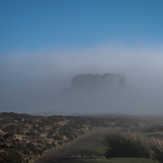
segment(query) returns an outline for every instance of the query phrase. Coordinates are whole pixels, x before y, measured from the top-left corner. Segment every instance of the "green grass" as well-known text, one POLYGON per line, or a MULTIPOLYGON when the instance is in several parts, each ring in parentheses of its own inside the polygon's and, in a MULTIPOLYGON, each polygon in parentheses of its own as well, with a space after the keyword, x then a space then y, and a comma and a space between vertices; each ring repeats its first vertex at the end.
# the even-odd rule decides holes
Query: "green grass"
POLYGON ((85 135, 79 139, 68 145, 63 147, 62 149, 51 153, 51 156, 47 156, 47 159, 43 162, 64 163, 159 163, 156 161, 150 160, 151 158, 158 159, 161 163, 163 159, 163 151, 161 147, 160 149, 159 143, 160 145, 160 141, 158 141, 158 143, 154 141, 156 139, 151 139, 147 134, 142 132, 139 134, 131 133, 127 131, 126 133, 122 132, 122 130, 118 131, 116 130, 112 130, 109 128, 99 128, 85 135), (111 148, 115 154, 111 156, 106 159, 100 159, 70 160, 59 160, 59 157, 60 158, 72 158, 73 155, 84 155, 89 156, 93 155, 102 156, 107 150, 108 149, 109 149, 109 153, 107 154, 110 154, 110 150, 111 148), (115 134, 111 140, 115 140, 112 146, 110 146, 110 142, 108 145, 107 143, 107 139, 106 135, 111 135, 109 134, 115 133, 115 131, 119 133, 117 138, 115 134), (124 156, 122 151, 127 151, 124 156), (58 157, 58 161, 53 159, 57 159, 58 157), (123 140, 121 141, 116 141, 118 140, 123 140), (123 141, 124 143, 125 141, 124 146, 123 145, 123 141), (127 148, 128 146, 132 148, 127 148), (146 159, 142 159, 145 158, 146 156, 146 159))
MULTIPOLYGON (((80 141, 78 141, 73 144, 71 144, 71 147, 65 153, 64 158, 65 156, 70 157, 72 157, 72 155, 79 155, 77 154, 84 155, 88 155, 86 156, 93 155, 103 155, 107 148, 107 146, 105 144, 105 139, 106 135, 109 131, 108 128, 101 128, 99 129, 92 132, 92 133, 81 138, 80 137, 80 141)), ((64 153, 63 151, 62 156, 64 153)))
POLYGON ((55 162, 55 161, 52 163, 158 163, 158 162, 153 160, 141 158, 110 158, 108 159, 93 159, 77 160, 64 160, 57 162, 59 161, 55 162))

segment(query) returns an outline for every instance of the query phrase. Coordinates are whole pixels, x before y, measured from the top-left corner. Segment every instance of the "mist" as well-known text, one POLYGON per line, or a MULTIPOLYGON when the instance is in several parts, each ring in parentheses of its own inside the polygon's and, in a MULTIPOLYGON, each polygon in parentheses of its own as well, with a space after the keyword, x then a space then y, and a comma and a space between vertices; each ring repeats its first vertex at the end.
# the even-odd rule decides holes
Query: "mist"
POLYGON ((15 112, 32 113, 43 112, 89 114, 103 113, 138 114, 161 114, 163 105, 163 57, 162 55, 163 49, 162 45, 156 48, 152 47, 131 47, 114 44, 109 44, 86 49, 42 50, 36 52, 22 53, 12 55, 2 56, 0 58, 0 112, 15 112), (71 81, 74 76, 81 74, 89 74, 87 73, 93 74, 116 73, 124 75, 126 79, 126 84, 123 88, 115 89, 111 89, 107 92, 103 91, 83 92, 85 93, 75 92, 71 91, 71 81))

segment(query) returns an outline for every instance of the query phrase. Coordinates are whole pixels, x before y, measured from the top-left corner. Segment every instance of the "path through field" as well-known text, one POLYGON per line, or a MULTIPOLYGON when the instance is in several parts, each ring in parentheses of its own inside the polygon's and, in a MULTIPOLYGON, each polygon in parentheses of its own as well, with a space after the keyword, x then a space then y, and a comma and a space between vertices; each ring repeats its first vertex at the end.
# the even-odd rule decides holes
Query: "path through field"
POLYGON ((54 163, 55 161, 61 158, 63 159, 66 158, 66 159, 70 158, 75 157, 78 155, 84 155, 88 156, 93 155, 102 155, 106 148, 105 143, 104 144, 106 134, 108 133, 110 129, 108 128, 98 128, 94 130, 89 132, 73 142, 63 146, 63 147, 51 150, 45 153, 37 162, 41 163, 52 162, 54 163))

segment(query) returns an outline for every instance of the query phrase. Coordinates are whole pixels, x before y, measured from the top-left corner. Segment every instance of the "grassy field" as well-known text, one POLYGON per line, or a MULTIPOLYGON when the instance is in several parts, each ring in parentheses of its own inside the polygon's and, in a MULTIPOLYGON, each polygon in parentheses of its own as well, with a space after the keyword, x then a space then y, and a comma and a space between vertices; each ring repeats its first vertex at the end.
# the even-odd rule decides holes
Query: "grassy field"
POLYGON ((122 163, 135 162, 147 162, 149 163, 154 161, 150 160, 140 159, 138 158, 154 159, 163 163, 163 116, 142 116, 109 115, 97 116, 52 116, 48 117, 44 116, 33 116, 24 114, 8 113, 0 113, 0 149, 1 147, 0 156, 0 162, 16 162, 31 161, 39 163, 53 162, 60 163, 72 162, 86 163, 107 162, 114 163, 118 162, 122 163), (108 158, 102 160, 101 158, 108 158))
POLYGON ((72 158, 74 154, 75 155, 79 155, 77 154, 84 155, 94 155, 92 154, 99 155, 103 155, 107 147, 104 142, 105 140, 106 135, 110 130, 110 128, 100 128, 96 129, 87 134, 86 134, 79 139, 75 141, 74 142, 64 146, 58 149, 55 149, 48 152, 43 155, 38 161, 40 163, 50 162, 56 158, 72 158))
POLYGON ((58 161, 53 161, 53 163, 159 163, 156 161, 147 159, 139 158, 111 158, 109 159, 95 159, 79 160, 63 160, 59 161, 57 160, 58 161))
POLYGON ((45 157, 43 159, 39 160, 39 163, 49 162, 58 163, 108 163, 106 162, 111 163, 158 163, 157 161, 149 160, 150 159, 136 158, 117 158, 97 159, 77 159, 71 160, 68 158, 72 158, 73 155, 78 155, 78 154, 87 156, 95 154, 96 155, 102 156, 105 151, 106 151, 107 147, 105 144, 106 134, 110 133, 113 129, 109 128, 99 128, 85 135, 78 140, 73 143, 56 150, 52 151, 50 152, 52 153, 47 153, 50 155, 45 155, 45 157), (64 159, 59 159, 62 158, 64 159))
MULTIPOLYGON (((88 133, 84 134, 83 136, 71 143, 55 149, 48 152, 43 155, 38 161, 40 163, 50 162, 55 163, 113 163, 159 163, 151 159, 152 158, 158 160, 162 163, 163 157, 163 150, 162 146, 163 136, 163 128, 160 127, 160 125, 155 125, 149 123, 141 122, 138 126, 133 123, 134 125, 128 124, 128 120, 125 120, 120 123, 118 118, 116 126, 110 127, 100 127, 96 128, 88 133), (110 149, 107 145, 108 135, 114 133, 122 135, 121 137, 114 135, 112 141, 114 145, 109 144, 110 149), (105 155, 107 159, 91 159, 95 155, 100 157, 105 155), (81 159, 85 157, 91 158, 89 159, 81 159), (127 154, 121 151, 128 151, 127 154), (108 148, 109 150, 109 156, 107 153, 108 148), (155 141, 155 137, 156 139, 158 141, 155 141), (140 147, 142 147, 141 149, 140 151, 140 147)), ((159 124, 163 124, 162 122, 159 124)))

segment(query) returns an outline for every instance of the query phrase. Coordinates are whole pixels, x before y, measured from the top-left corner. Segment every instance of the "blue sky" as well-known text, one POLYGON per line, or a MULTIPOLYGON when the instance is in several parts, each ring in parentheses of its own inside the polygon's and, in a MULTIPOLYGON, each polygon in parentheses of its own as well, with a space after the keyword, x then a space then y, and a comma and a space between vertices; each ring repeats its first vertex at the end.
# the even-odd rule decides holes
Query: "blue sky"
POLYGON ((71 49, 82 48, 80 49, 92 47, 110 42, 119 42, 128 46, 146 45, 151 46, 156 46, 163 43, 163 23, 162 19, 163 15, 163 0, 0 0, 0 54, 5 55, 18 52, 28 52, 46 49, 62 49, 66 48, 71 49))

